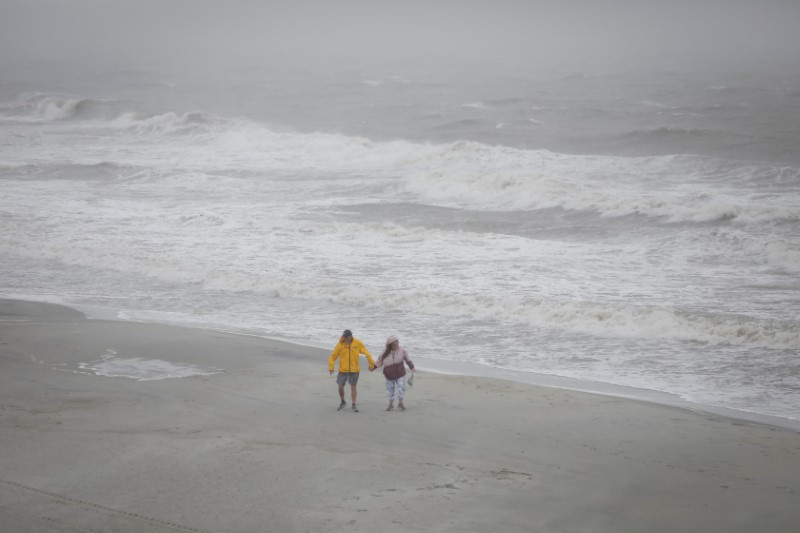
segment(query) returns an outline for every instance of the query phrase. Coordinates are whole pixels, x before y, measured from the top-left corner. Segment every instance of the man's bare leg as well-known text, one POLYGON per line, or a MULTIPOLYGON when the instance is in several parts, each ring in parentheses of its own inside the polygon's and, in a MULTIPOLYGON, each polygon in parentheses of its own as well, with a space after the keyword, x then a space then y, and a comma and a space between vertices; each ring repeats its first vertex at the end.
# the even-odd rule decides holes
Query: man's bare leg
POLYGON ((354 411, 358 411, 356 404, 357 392, 357 388, 355 384, 351 384, 351 392, 352 404, 352 408, 354 411))

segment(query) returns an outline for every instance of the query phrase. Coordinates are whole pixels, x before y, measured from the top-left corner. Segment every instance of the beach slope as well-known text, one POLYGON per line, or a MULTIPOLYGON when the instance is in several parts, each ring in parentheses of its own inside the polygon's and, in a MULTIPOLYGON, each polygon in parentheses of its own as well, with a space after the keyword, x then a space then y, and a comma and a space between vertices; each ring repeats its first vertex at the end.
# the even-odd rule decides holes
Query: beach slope
POLYGON ((489 379, 421 373, 407 397, 407 412, 385 412, 383 376, 363 371, 359 385, 359 412, 338 411, 335 380, 327 374, 327 351, 242 335, 158 325, 86 319, 81 313, 61 306, 0 299, 0 522, 3 531, 30 532, 116 531, 303 532, 335 531, 560 532, 797 532, 800 528, 800 436, 799 432, 648 403, 489 379))

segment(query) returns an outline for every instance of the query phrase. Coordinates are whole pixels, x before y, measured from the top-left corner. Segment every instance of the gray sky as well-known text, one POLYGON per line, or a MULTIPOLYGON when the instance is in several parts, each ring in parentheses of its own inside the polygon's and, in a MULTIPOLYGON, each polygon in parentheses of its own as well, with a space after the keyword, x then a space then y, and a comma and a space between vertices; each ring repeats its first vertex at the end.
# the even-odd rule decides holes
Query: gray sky
POLYGON ((355 66, 400 60, 436 63, 504 60, 509 63, 566 65, 599 62, 604 64, 725 65, 735 66, 796 59, 800 54, 800 0, 678 0, 666 1, 630 0, 462 1, 300 0, 284 2, 241 0, 0 0, 0 65, 9 61, 48 60, 109 64, 134 68, 150 65, 209 67, 231 65, 257 65, 278 62, 302 64, 319 60, 355 66))

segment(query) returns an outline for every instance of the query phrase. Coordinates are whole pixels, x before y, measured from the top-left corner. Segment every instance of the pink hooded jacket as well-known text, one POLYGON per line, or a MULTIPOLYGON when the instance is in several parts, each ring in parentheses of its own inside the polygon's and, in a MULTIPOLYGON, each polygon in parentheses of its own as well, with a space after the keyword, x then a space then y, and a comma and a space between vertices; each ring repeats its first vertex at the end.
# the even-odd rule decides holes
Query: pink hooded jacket
POLYGON ((392 351, 384 357, 379 357, 375 367, 383 367, 384 376, 389 380, 394 380, 406 375, 404 363, 408 365, 410 369, 415 369, 414 365, 408 356, 407 350, 401 346, 398 345, 397 349, 392 351))

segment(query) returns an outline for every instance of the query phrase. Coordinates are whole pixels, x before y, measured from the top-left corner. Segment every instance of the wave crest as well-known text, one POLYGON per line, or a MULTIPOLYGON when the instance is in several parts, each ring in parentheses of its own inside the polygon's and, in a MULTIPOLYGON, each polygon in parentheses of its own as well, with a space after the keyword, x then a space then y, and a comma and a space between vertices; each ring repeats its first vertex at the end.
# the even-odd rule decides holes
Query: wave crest
POLYGON ((83 118, 96 118, 106 116, 109 111, 110 102, 88 98, 57 96, 36 93, 22 95, 18 100, 0 106, 0 117, 7 119, 25 122, 47 122, 83 118))
POLYGON ((192 111, 180 114, 172 112, 147 116, 142 116, 135 112, 125 112, 109 122, 111 126, 139 133, 150 134, 161 134, 166 135, 208 133, 213 131, 212 125, 221 121, 212 116, 203 113, 199 111, 192 111))
POLYGON ((483 145, 461 142, 441 151, 429 166, 420 168, 408 180, 407 189, 427 202, 442 206, 488 210, 532 210, 558 207, 570 211, 593 211, 605 216, 639 215, 662 218, 669 222, 703 222, 719 220, 735 220, 741 222, 800 221, 800 193, 784 193, 780 198, 763 196, 761 189, 771 181, 786 180, 787 173, 800 182, 800 170, 781 167, 693 168, 680 156, 633 158, 606 156, 578 156, 483 145), (705 178, 710 172, 714 178, 713 182, 705 178))
MULTIPOLYGON (((136 273, 173 282, 199 284, 203 289, 236 292, 246 291, 263 294, 269 297, 298 299, 413 312, 423 309, 433 315, 460 317, 555 329, 602 337, 656 339, 677 342, 695 342, 704 344, 759 347, 773 349, 800 349, 800 331, 796 323, 708 313, 692 313, 669 307, 643 307, 623 304, 500 296, 488 294, 455 294, 413 289, 389 292, 364 285, 328 283, 310 279, 265 277, 262 272, 220 270, 157 255, 135 254, 122 249, 97 248, 56 243, 30 243, 15 239, 2 239, 0 245, 4 251, 25 256, 53 259, 69 264, 103 267, 123 272, 136 273)), ((199 225, 219 223, 201 215, 199 225)), ((181 223, 196 224, 194 219, 184 219, 181 223)))
MULTIPOLYGON (((334 133, 281 131, 247 119, 226 118, 197 111, 144 115, 132 110, 119 111, 116 104, 87 99, 67 99, 35 94, 1 109, 5 115, 17 113, 38 120, 99 117, 85 127, 115 128, 121 131, 110 141, 122 144, 123 152, 138 154, 152 145, 146 164, 183 165, 206 172, 209 168, 319 170, 390 176, 387 192, 403 194, 406 201, 449 207, 503 211, 560 208, 568 211, 591 212, 610 217, 638 215, 674 222, 736 221, 743 222, 800 222, 800 168, 746 165, 695 156, 669 156, 635 157, 574 155, 490 145, 472 141, 435 144, 399 140, 378 142, 371 139, 334 133), (128 150, 132 135, 136 141, 135 151, 128 150)), ((137 165, 136 159, 123 163, 137 165)), ((676 133, 668 130, 657 135, 676 133)))

